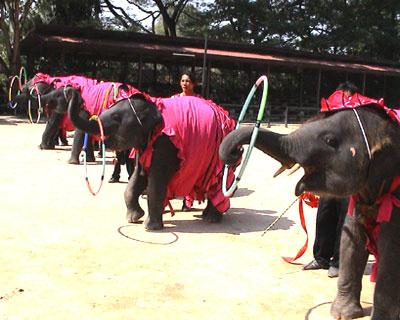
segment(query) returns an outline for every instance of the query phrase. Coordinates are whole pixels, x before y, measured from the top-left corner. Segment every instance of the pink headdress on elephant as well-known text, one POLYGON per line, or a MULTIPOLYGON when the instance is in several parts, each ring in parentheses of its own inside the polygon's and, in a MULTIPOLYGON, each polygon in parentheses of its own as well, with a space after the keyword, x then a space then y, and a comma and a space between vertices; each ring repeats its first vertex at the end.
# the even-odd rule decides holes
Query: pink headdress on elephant
POLYGON ((381 108, 388 114, 390 118, 396 121, 400 126, 400 109, 392 109, 386 106, 384 102, 383 98, 377 99, 372 98, 362 95, 359 93, 355 93, 352 95, 346 95, 343 90, 336 90, 328 99, 322 98, 320 103, 321 107, 320 112, 326 112, 349 108, 355 108, 370 104, 374 104, 375 106, 381 108))

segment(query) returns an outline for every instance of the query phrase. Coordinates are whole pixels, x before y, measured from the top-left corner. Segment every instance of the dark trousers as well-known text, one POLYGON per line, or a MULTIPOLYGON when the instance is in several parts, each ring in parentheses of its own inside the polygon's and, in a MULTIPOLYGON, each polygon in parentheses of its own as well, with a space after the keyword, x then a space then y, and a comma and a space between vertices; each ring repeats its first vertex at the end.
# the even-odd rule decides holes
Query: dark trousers
POLYGON ((339 267, 339 256, 340 240, 342 228, 347 211, 348 200, 347 198, 341 199, 324 197, 320 197, 316 220, 316 229, 313 250, 314 257, 319 263, 336 267, 339 267))
POLYGON ((129 150, 120 151, 116 152, 116 157, 117 159, 114 165, 114 170, 112 176, 114 178, 118 179, 120 178, 121 170, 121 165, 126 165, 126 169, 128 174, 129 179, 130 178, 133 172, 135 164, 134 163, 134 159, 130 158, 129 159, 130 150, 131 152, 130 148, 129 150))

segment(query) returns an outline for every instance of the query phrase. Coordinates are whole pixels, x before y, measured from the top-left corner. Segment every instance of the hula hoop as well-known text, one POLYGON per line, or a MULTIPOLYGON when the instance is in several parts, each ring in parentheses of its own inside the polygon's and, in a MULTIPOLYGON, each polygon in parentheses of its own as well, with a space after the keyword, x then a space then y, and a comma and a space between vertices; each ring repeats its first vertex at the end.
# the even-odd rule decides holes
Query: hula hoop
POLYGON ((94 192, 92 188, 88 177, 87 160, 87 152, 86 152, 88 144, 89 137, 88 133, 85 133, 84 140, 83 152, 84 156, 83 158, 85 171, 85 178, 86 184, 90 193, 94 196, 98 194, 102 187, 104 179, 105 174, 106 156, 105 144, 104 141, 105 139, 103 127, 99 117, 96 116, 96 119, 99 125, 100 131, 100 136, 102 144, 102 173, 100 181, 100 184, 97 190, 97 191, 94 192))
POLYGON ((22 86, 26 84, 27 80, 27 75, 26 70, 23 66, 20 68, 19 77, 19 87, 22 92, 22 86), (22 75, 24 78, 24 83, 23 85, 22 83, 22 75))
POLYGON ((261 82, 263 82, 263 91, 262 98, 260 104, 256 123, 251 136, 250 143, 244 158, 243 163, 231 186, 227 189, 227 182, 229 165, 224 166, 223 178, 222 189, 223 194, 227 197, 231 196, 236 188, 244 172, 248 162, 256 140, 258 133, 264 114, 267 99, 268 91, 268 78, 264 75, 259 77, 251 89, 246 99, 239 116, 235 130, 239 128, 242 121, 243 120, 249 105, 257 89, 261 82))
MULTIPOLYGON (((8 94, 8 98, 9 102, 8 106, 12 109, 15 109, 17 107, 17 103, 16 102, 13 106, 12 103, 11 103, 13 99, 12 92, 13 86, 16 79, 19 81, 19 77, 16 75, 11 79, 8 94)), ((21 92, 19 88, 18 87, 17 94, 18 96, 21 92)))
POLYGON ((31 123, 39 123, 41 115, 41 114, 43 111, 41 103, 40 93, 36 85, 35 85, 30 89, 29 93, 28 106, 28 115, 31 123), (37 118, 35 122, 33 121, 31 103, 31 99, 33 96, 33 92, 36 91, 38 101, 37 118))

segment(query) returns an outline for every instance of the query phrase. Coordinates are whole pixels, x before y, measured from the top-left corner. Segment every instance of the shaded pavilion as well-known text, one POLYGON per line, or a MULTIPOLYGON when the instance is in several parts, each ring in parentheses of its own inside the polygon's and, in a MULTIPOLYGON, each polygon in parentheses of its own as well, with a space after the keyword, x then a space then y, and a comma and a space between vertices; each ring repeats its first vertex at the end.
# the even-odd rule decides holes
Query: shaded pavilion
MULTIPOLYGON (((399 106, 400 63, 391 61, 381 61, 369 60, 358 57, 311 53, 297 50, 260 45, 253 45, 192 38, 172 38, 159 35, 120 31, 99 30, 48 25, 37 25, 21 43, 21 53, 26 56, 28 73, 32 74, 38 70, 52 74, 83 74, 105 80, 128 82, 142 90, 158 96, 168 96, 180 90, 178 84, 180 73, 188 69, 195 74, 199 83, 198 92, 224 106, 236 115, 255 80, 261 75, 266 74, 269 80, 269 96, 268 101, 270 119, 279 118, 284 114, 295 121, 318 112, 320 98, 329 95, 339 83, 348 80, 354 82, 364 94, 374 97, 383 97, 389 106, 399 106)), ((249 111, 249 117, 255 116, 258 105, 254 105, 249 111)))

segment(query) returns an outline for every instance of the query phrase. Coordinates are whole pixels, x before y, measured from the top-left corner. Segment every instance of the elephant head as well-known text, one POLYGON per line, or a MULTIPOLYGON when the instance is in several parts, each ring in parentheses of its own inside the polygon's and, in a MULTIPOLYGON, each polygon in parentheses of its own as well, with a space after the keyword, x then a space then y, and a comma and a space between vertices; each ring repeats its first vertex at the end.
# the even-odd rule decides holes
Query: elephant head
MULTIPOLYGON (((105 144, 108 149, 119 151, 126 150, 131 148, 144 149, 151 133, 155 126, 162 121, 162 117, 155 105, 147 100, 142 95, 138 94, 128 98, 122 99, 100 114, 99 118, 104 130, 105 140, 105 144)), ((88 120, 80 115, 81 107, 83 101, 78 90, 69 87, 65 92, 69 100, 68 110, 68 114, 73 124, 78 128, 90 134, 96 135, 100 135, 100 129, 98 121, 88 120)))
MULTIPOLYGON (((365 199, 373 201, 378 194, 383 182, 388 178, 398 175, 400 171, 400 130, 398 125, 388 117, 385 111, 375 105, 371 104, 355 109, 346 109, 341 111, 322 113, 309 121, 295 131, 287 135, 274 133, 261 128, 254 146, 283 164, 281 168, 286 169, 298 164, 304 169, 304 175, 296 185, 295 192, 297 196, 305 191, 309 191, 321 195, 344 197, 361 192, 365 199)), ((219 153, 222 160, 229 164, 238 160, 241 154, 241 145, 249 143, 252 131, 251 127, 242 127, 226 136, 220 147, 219 153)))
POLYGON ((54 90, 54 87, 51 85, 43 82, 39 82, 34 85, 31 79, 23 86, 21 92, 12 99, 11 104, 13 105, 17 104, 18 108, 23 108, 25 111, 28 107, 28 103, 30 102, 33 109, 38 109, 39 105, 38 100, 38 94, 42 96, 47 94, 54 90))

